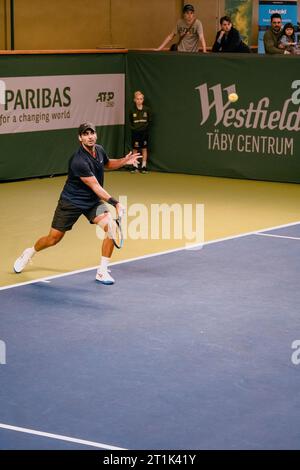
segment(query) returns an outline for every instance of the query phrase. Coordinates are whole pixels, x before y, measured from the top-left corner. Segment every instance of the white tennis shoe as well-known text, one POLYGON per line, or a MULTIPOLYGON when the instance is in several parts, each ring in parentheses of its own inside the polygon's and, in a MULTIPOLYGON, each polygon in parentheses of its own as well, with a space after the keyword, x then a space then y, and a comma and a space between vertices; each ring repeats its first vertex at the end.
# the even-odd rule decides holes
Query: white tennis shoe
POLYGON ((34 252, 32 248, 29 248, 25 249, 21 256, 15 261, 14 266, 14 271, 17 273, 21 273, 27 264, 32 262, 31 259, 34 253, 34 252))
POLYGON ((108 270, 106 270, 98 269, 97 272, 96 277, 96 281, 100 282, 103 284, 107 285, 111 285, 115 283, 115 281, 109 273, 108 270))

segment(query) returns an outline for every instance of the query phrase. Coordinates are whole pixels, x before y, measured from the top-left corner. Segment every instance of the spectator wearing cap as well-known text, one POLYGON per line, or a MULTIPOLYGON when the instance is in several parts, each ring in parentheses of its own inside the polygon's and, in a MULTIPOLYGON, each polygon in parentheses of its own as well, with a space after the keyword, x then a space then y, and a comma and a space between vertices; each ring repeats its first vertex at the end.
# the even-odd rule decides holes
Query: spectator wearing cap
POLYGON ((21 273, 37 252, 53 246, 62 240, 66 232, 70 231, 81 215, 85 216, 90 223, 97 225, 106 233, 102 246, 102 257, 96 275, 96 281, 109 286, 115 282, 108 270, 108 266, 114 247, 113 241, 110 235, 110 231, 113 226, 113 221, 106 203, 113 205, 119 216, 125 208, 103 188, 104 175, 104 168, 115 170, 127 164, 137 164, 140 154, 131 152, 121 159, 110 159, 102 146, 97 144, 97 136, 95 124, 88 122, 79 125, 78 134, 80 146, 69 161, 68 176, 58 202, 54 215, 49 233, 37 240, 34 246, 26 249, 14 263, 14 269, 15 273, 21 273))
POLYGON ((235 53, 235 52, 246 53, 250 53, 250 49, 242 40, 239 31, 233 27, 231 19, 229 16, 223 16, 220 20, 220 24, 221 28, 216 35, 216 39, 214 43, 212 48, 212 52, 235 53))
MULTIPOLYGON (((200 20, 196 18, 195 13, 194 6, 190 4, 186 4, 183 8, 183 18, 178 21, 174 30, 170 33, 156 50, 162 50, 177 34, 179 38, 176 50, 183 52, 199 52, 199 40, 201 43, 203 52, 206 53, 206 44, 203 32, 203 28, 202 24, 200 20)), ((173 48, 170 49, 174 50, 173 48)))

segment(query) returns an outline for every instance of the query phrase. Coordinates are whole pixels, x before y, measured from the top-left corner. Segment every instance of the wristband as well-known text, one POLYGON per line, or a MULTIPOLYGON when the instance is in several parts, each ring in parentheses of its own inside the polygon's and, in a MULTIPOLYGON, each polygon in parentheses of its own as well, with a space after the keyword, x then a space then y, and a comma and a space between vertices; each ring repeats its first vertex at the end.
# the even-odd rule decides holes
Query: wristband
POLYGON ((119 205, 119 201, 112 197, 110 197, 107 201, 107 202, 115 207, 117 206, 118 203, 119 205))

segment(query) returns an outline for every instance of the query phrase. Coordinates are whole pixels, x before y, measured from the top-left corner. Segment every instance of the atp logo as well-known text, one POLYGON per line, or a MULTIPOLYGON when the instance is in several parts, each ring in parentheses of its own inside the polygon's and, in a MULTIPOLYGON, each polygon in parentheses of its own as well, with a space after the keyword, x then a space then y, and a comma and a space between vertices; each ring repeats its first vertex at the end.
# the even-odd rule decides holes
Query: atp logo
POLYGON ((109 107, 113 107, 114 105, 114 101, 113 101, 115 96, 114 92, 110 91, 111 92, 99 92, 96 101, 97 102, 105 103, 105 105, 109 107))

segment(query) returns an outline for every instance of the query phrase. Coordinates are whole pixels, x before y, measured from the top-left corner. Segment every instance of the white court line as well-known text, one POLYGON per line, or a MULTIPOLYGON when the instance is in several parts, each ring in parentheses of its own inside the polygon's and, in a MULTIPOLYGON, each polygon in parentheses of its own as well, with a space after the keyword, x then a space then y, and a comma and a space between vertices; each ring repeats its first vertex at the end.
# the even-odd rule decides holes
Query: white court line
POLYGON ((103 449, 112 450, 127 450, 127 449, 114 446, 96 442, 74 438, 62 435, 49 433, 35 430, 31 429, 8 425, 9 424, 0 423, 0 428, 28 434, 34 435, 60 440, 84 445, 103 449))
POLYGON ((300 237, 295 237, 279 235, 263 233, 257 233, 257 235, 262 236, 270 237, 281 238, 287 239, 300 240, 300 237))
MULTIPOLYGON (((166 254, 169 254, 181 251, 190 250, 212 244, 244 237, 251 235, 257 235, 262 232, 284 228, 294 226, 300 224, 300 220, 292 223, 271 227, 268 227, 257 231, 253 231, 238 235, 226 237, 198 244, 192 245, 187 246, 155 253, 138 257, 131 258, 126 260, 110 263, 110 266, 119 265, 131 262, 154 257, 166 254)), ((98 269, 98 265, 96 266, 87 268, 73 271, 57 275, 50 276, 41 278, 34 280, 21 283, 14 284, 2 287, 0 287, 0 291, 22 286, 50 280, 63 277, 81 273, 98 269)))

